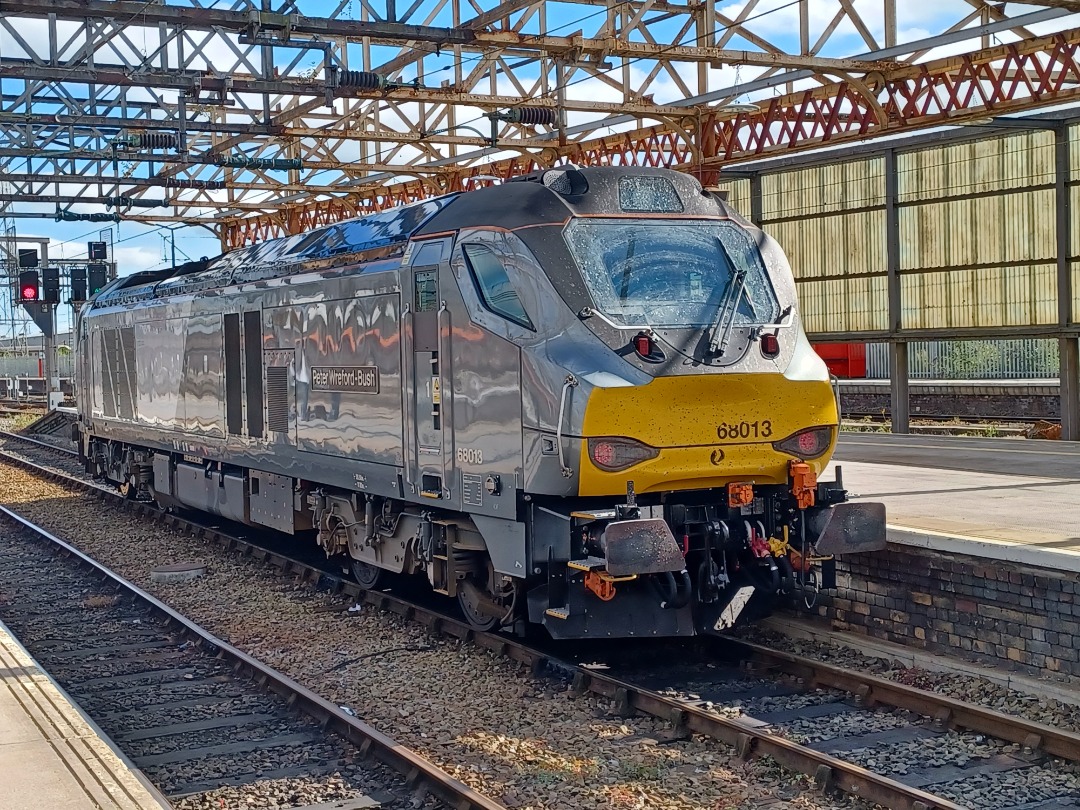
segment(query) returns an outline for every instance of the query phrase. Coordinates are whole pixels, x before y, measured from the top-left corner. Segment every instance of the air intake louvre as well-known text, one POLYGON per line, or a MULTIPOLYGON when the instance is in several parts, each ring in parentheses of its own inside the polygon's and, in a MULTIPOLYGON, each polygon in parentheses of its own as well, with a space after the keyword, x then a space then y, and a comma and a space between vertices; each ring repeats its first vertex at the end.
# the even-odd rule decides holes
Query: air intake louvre
POLYGON ((135 370, 135 343, 134 330, 131 326, 118 329, 106 329, 101 331, 101 375, 103 402, 103 412, 105 416, 133 421, 135 417, 135 397, 136 393, 135 370))
POLYGON ((253 438, 262 438, 264 429, 263 375, 262 354, 261 313, 257 311, 244 312, 243 321, 244 349, 245 353, 246 395, 248 435, 253 438))
POLYGON ((135 420, 136 380, 136 347, 134 327, 119 328, 119 342, 120 354, 117 360, 118 381, 117 390, 119 402, 119 410, 121 418, 131 421, 135 420))
POLYGON ((289 432, 289 399, 288 395, 289 375, 289 369, 286 365, 266 368, 267 423, 270 430, 276 432, 289 432))
POLYGON ((239 313, 229 313, 224 315, 223 324, 224 332, 226 421, 228 434, 237 435, 242 434, 243 410, 241 368, 240 320, 239 313))
POLYGON ((113 368, 117 353, 115 329, 104 329, 98 335, 100 344, 100 360, 101 364, 100 377, 102 388, 102 408, 104 416, 115 418, 117 414, 114 373, 113 368))

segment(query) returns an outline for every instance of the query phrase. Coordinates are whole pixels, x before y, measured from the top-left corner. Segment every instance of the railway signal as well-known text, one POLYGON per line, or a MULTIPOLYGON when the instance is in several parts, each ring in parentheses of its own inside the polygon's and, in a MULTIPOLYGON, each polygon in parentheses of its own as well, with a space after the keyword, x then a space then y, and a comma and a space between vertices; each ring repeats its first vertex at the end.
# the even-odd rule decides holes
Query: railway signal
POLYGON ((92 241, 87 243, 88 247, 88 258, 92 261, 100 261, 107 260, 107 243, 103 241, 92 241))
POLYGON ((60 300, 60 269, 57 267, 44 267, 41 272, 42 288, 41 301, 45 303, 59 304, 60 300))
POLYGON ((71 268, 71 301, 75 303, 83 302, 87 300, 87 272, 86 268, 78 267, 71 268))
POLYGON ((19 273, 18 282, 18 303, 36 303, 40 301, 40 290, 39 273, 35 270, 25 270, 19 273))
POLYGON ((89 292, 91 296, 100 291, 107 284, 107 265, 103 263, 92 263, 88 264, 89 292))

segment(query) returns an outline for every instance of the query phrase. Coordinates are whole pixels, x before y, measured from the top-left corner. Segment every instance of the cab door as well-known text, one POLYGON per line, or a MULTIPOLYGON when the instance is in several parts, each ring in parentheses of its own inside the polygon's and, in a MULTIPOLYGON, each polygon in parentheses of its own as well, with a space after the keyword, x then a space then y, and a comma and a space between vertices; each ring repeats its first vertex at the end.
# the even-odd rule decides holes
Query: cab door
POLYGON ((412 252, 412 261, 402 266, 403 316, 402 339, 405 385, 406 436, 409 447, 406 456, 406 481, 410 494, 433 500, 447 501, 452 498, 449 483, 453 468, 450 409, 452 405, 448 352, 443 347, 449 336, 449 316, 446 305, 440 294, 440 273, 449 249, 450 240, 440 239, 417 244, 412 252))

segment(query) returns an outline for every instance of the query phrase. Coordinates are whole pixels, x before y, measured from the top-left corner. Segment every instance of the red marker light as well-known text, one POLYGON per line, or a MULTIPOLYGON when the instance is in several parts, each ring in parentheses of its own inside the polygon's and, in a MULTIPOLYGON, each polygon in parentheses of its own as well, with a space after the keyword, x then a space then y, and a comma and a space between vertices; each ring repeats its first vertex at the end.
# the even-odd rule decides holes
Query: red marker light
POLYGON ((804 430, 781 441, 773 444, 774 448, 780 451, 797 457, 803 460, 817 458, 828 450, 832 440, 834 428, 829 426, 820 426, 804 430))
POLYGON ((650 336, 645 334, 639 334, 634 339, 634 344, 636 352, 643 357, 649 357, 653 351, 653 344, 650 336))
POLYGON ((607 437, 603 438, 589 438, 588 443, 589 453, 595 465, 607 472, 620 471, 657 457, 660 451, 629 437, 607 437))
POLYGON ((610 442, 598 442, 593 445, 592 452, 593 459, 599 464, 606 467, 612 467, 618 464, 616 448, 610 442))
POLYGON ((817 453, 819 448, 819 438, 816 432, 808 431, 803 433, 799 434, 797 443, 799 451, 809 456, 817 453))
POLYGON ((37 299, 37 289, 32 286, 24 286, 21 291, 21 299, 32 301, 37 299))
POLYGON ((780 347, 778 337, 773 334, 761 335, 761 350, 763 355, 767 357, 774 357, 778 355, 780 351, 780 347))

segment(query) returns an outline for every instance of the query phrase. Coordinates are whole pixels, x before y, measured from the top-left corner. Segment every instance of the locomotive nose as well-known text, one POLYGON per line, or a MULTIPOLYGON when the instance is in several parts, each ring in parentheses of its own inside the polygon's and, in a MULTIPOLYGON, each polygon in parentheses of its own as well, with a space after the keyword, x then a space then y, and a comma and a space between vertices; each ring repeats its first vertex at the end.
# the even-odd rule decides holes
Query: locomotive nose
POLYGON ((593 389, 587 404, 584 419, 579 483, 581 496, 617 495, 624 491, 627 479, 633 479, 639 493, 717 487, 749 478, 762 483, 785 483, 789 464, 801 443, 793 440, 811 428, 817 445, 814 458, 805 458, 818 474, 824 470, 835 442, 838 416, 835 399, 828 382, 791 380, 776 374, 715 374, 659 377, 644 385, 593 389))

